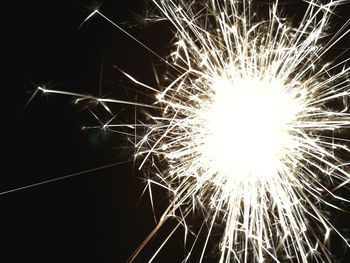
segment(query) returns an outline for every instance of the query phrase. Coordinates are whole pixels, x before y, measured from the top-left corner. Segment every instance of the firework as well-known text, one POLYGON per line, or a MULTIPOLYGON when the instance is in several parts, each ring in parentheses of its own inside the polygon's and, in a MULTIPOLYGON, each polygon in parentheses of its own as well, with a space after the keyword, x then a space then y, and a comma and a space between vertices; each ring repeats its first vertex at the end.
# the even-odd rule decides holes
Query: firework
MULTIPOLYGON (((350 174, 345 170, 350 159, 338 156, 341 151, 348 157, 350 152, 344 130, 350 127, 350 115, 347 101, 350 95, 347 60, 326 62, 325 58, 334 45, 347 34, 349 21, 335 34, 327 34, 333 9, 347 1, 330 1, 325 4, 312 0, 307 3, 305 12, 297 26, 282 16, 278 1, 270 5, 265 5, 246 0, 164 1, 153 0, 156 10, 149 20, 168 21, 174 29, 175 38, 173 51, 167 59, 161 58, 169 72, 166 79, 160 81, 159 87, 152 87, 125 73, 134 83, 155 94, 154 104, 95 98, 79 94, 41 89, 45 92, 68 94, 83 99, 98 100, 109 112, 108 103, 122 103, 150 109, 148 123, 124 124, 112 124, 113 120, 103 125, 103 129, 114 129, 123 126, 144 131, 140 138, 135 132, 136 159, 140 160, 140 170, 148 165, 148 190, 155 186, 167 189, 171 195, 169 205, 160 218, 157 226, 130 258, 132 262, 140 251, 169 218, 178 220, 178 225, 185 228, 185 239, 193 234, 184 263, 188 260, 195 247, 200 247, 199 262, 205 261, 209 241, 214 236, 220 236, 217 251, 217 262, 238 262, 291 261, 295 262, 332 261, 326 245, 330 232, 335 231, 349 245, 344 237, 333 227, 324 211, 329 206, 336 208, 336 201, 350 202, 336 194, 336 190, 350 182, 350 174), (190 227, 194 214, 200 214, 203 221, 196 231, 190 227)), ((98 13, 129 36, 126 31, 96 10, 89 17, 98 13)), ((169 238, 171 233, 149 261, 152 262, 169 238)), ((132 38, 157 56, 154 52, 137 39, 132 38)))

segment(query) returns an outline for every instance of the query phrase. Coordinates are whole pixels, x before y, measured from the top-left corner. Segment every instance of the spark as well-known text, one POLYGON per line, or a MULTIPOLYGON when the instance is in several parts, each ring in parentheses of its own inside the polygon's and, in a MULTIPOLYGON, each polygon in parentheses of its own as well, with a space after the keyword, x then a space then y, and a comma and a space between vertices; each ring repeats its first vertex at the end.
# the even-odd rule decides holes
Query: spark
MULTIPOLYGON (((268 7, 268 19, 264 20, 254 13, 259 6, 251 1, 171 1, 153 1, 160 12, 160 16, 169 21, 175 28, 176 44, 171 58, 178 71, 164 90, 156 95, 158 105, 162 107, 161 115, 152 117, 155 123, 145 138, 138 143, 139 153, 145 155, 141 167, 151 158, 153 166, 156 155, 162 169, 153 181, 155 185, 163 185, 173 194, 170 205, 159 221, 159 227, 169 218, 177 218, 187 229, 191 223, 190 210, 203 211, 205 220, 192 246, 199 246, 198 238, 204 231, 206 236, 199 261, 203 261, 211 235, 221 233, 218 262, 263 262, 267 260, 306 262, 313 260, 333 261, 325 246, 331 230, 339 233, 332 225, 323 211, 324 206, 334 206, 324 196, 329 194, 336 199, 347 200, 334 194, 331 189, 349 182, 350 174, 344 170, 345 163, 335 155, 334 149, 341 148, 349 155, 350 149, 337 138, 321 136, 329 131, 333 134, 350 126, 350 116, 347 103, 349 92, 348 69, 344 61, 331 67, 323 62, 323 57, 337 42, 350 31, 345 29, 349 22, 330 40, 323 44, 331 15, 335 7, 346 1, 332 1, 324 5, 310 1, 299 27, 290 26, 287 19, 279 16, 278 2, 268 7), (335 100, 344 100, 342 110, 336 110, 328 104, 335 100)), ((139 253, 137 249, 131 260, 139 253)))
MULTIPOLYGON (((348 20, 341 29, 330 37, 328 33, 331 19, 337 6, 348 3, 344 0, 332 0, 325 4, 315 0, 309 0, 302 18, 297 25, 282 15, 278 1, 264 5, 254 1, 214 0, 192 1, 152 0, 157 10, 152 20, 169 22, 174 29, 175 39, 172 53, 168 59, 164 59, 96 9, 83 23, 95 15, 100 15, 164 62, 169 69, 169 74, 160 87, 152 87, 122 71, 124 75, 137 85, 153 93, 155 97, 153 104, 98 98, 75 93, 57 91, 40 88, 43 92, 64 94, 76 97, 80 100, 94 100, 102 104, 117 103, 152 109, 149 123, 124 124, 130 128, 144 128, 142 136, 130 133, 135 138, 136 158, 141 159, 139 169, 149 166, 153 172, 148 175, 147 185, 153 202, 151 187, 157 186, 168 190, 171 196, 169 205, 160 218, 155 228, 129 259, 133 261, 154 235, 170 218, 178 220, 178 224, 148 262, 153 260, 179 226, 184 226, 186 243, 191 240, 188 252, 183 262, 188 261, 195 247, 200 247, 201 254, 198 262, 203 262, 209 250, 209 240, 220 236, 217 248, 217 262, 311 262, 332 262, 332 256, 326 246, 331 231, 337 233, 349 247, 348 240, 332 225, 325 208, 343 209, 336 205, 336 201, 350 202, 335 192, 350 183, 350 175, 348 171, 350 147, 344 131, 350 127, 350 115, 348 105, 350 93, 348 60, 325 62, 328 54, 336 44, 350 32, 348 20), (190 225, 195 216, 203 217, 203 222, 196 233, 190 225), (340 156, 340 152, 345 153, 345 158, 340 156), (192 232, 195 239, 189 238, 192 232)), ((114 129, 124 125, 114 124, 110 120, 103 128, 114 129)))

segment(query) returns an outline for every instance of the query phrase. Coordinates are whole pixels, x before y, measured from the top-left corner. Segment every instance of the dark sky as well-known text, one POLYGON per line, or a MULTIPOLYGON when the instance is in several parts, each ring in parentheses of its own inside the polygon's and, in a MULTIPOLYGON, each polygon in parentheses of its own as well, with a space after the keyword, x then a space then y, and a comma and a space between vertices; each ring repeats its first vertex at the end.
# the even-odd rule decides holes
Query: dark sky
MULTIPOLYGON (((86 94, 110 96, 133 100, 133 92, 128 89, 130 82, 113 68, 113 64, 150 84, 155 84, 151 64, 158 61, 138 45, 100 17, 94 17, 79 29, 80 24, 97 4, 87 1, 51 1, 37 0, 9 8, 12 18, 6 26, 9 30, 10 47, 9 51, 16 76, 6 89, 13 91, 3 114, 12 119, 3 126, 7 135, 3 140, 4 165, 1 173, 0 192, 130 159, 132 152, 123 149, 129 144, 121 135, 92 131, 81 131, 82 126, 96 123, 89 112, 79 105, 74 105, 72 98, 58 95, 45 96, 39 93, 24 111, 24 106, 35 90, 35 85, 45 85, 49 88, 74 91, 86 94)), ((147 196, 138 203, 144 185, 140 177, 135 175, 132 162, 120 165, 0 196, 0 235, 1 241, 0 262, 124 262, 133 251, 154 227, 151 208, 147 196)), ((145 2, 140 0, 105 0, 101 6, 100 11, 125 28, 161 55, 166 55, 172 35, 164 25, 138 26, 137 17, 145 12, 145 2)), ((155 262, 179 262, 183 255, 182 235, 178 234, 155 262)), ((149 248, 142 253, 137 262, 146 262, 159 243, 153 240, 149 248)), ((350 227, 348 216, 335 215, 335 222, 342 228, 350 227)), ((165 204, 166 194, 162 192, 159 196, 161 208, 165 204)), ((341 262, 349 262, 350 256, 349 252, 344 256, 339 256, 341 262)), ((334 249, 339 255, 342 244, 336 240, 334 249)), ((159 241, 163 239, 165 233, 159 233, 159 241)), ((123 111, 123 107, 115 107, 115 111, 123 111)), ((129 118, 127 109, 124 118, 129 118)), ((98 108, 94 108, 97 112, 103 112, 98 108)), ((101 113, 102 118, 107 118, 105 114, 101 113)))

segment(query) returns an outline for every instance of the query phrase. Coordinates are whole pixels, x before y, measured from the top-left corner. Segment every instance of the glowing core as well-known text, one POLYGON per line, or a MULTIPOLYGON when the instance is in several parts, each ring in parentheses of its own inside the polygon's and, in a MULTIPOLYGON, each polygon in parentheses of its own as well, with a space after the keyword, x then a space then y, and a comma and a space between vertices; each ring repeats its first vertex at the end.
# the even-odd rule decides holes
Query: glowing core
POLYGON ((297 146, 297 142, 293 139, 291 123, 295 123, 303 106, 303 99, 295 95, 295 92, 287 90, 284 84, 276 80, 262 80, 251 78, 230 79, 219 77, 213 83, 214 96, 205 113, 204 122, 206 131, 207 141, 204 145, 204 160, 212 170, 217 171, 218 175, 226 177, 223 181, 230 182, 248 180, 266 180, 283 170, 285 157, 297 146))

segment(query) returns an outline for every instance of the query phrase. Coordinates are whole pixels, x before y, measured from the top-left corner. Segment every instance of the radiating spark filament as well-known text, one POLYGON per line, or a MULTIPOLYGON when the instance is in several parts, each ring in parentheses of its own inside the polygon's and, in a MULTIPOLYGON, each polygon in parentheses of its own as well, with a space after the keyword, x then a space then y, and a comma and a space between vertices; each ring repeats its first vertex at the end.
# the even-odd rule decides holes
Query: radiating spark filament
POLYGON ((172 194, 170 205, 161 218, 159 227, 170 217, 174 217, 187 228, 191 221, 188 210, 204 212, 204 225, 197 234, 186 260, 191 257, 193 246, 201 246, 202 252, 199 262, 204 260, 209 238, 221 233, 221 241, 218 247, 218 262, 263 262, 269 259, 276 261, 308 262, 313 259, 327 261, 333 261, 323 243, 334 228, 323 211, 324 207, 332 205, 323 195, 333 187, 349 181, 350 174, 343 169, 343 161, 336 157, 334 149, 344 146, 337 138, 329 140, 325 134, 350 126, 350 118, 347 102, 349 95, 348 69, 344 62, 331 66, 322 62, 322 58, 339 39, 323 43, 331 14, 336 6, 346 1, 330 1, 325 6, 311 0, 299 27, 291 27, 286 19, 279 16, 278 1, 269 7, 269 14, 266 20, 255 14, 260 5, 249 1, 153 1, 161 15, 174 26, 177 39, 171 61, 177 68, 171 81, 161 93, 156 94, 157 103, 162 109, 158 116, 153 116, 154 123, 146 137, 138 142, 138 146, 144 157, 141 168, 151 159, 151 165, 161 167, 157 177, 151 176, 154 186, 160 184, 169 189, 172 194), (343 101, 343 109, 336 109, 328 103, 337 100, 343 101), (201 244, 198 237, 203 235, 207 236, 201 244))
MULTIPOLYGON (((217 262, 311 262, 333 262, 332 258, 325 244, 331 231, 335 232, 349 245, 344 237, 334 228, 324 210, 328 207, 337 208, 336 201, 350 202, 336 194, 336 190, 350 182, 350 175, 347 169, 350 160, 337 156, 340 149, 350 157, 349 140, 342 131, 350 127, 350 116, 348 104, 350 94, 348 58, 341 62, 324 61, 327 54, 349 31, 349 21, 332 37, 327 36, 331 16, 338 5, 345 4, 346 0, 330 0, 325 5, 315 0, 309 0, 303 17, 296 26, 281 14, 278 1, 265 6, 257 1, 241 0, 203 0, 199 1, 181 0, 152 0, 158 11, 147 20, 166 21, 174 28, 175 38, 173 51, 168 60, 160 58, 170 70, 160 87, 152 87, 123 72, 135 84, 153 94, 155 99, 154 104, 106 99, 100 99, 73 93, 42 90, 46 92, 66 94, 103 103, 118 103, 152 109, 148 123, 135 123, 134 128, 143 131, 142 135, 137 134, 135 158, 141 159, 140 170, 148 165, 153 172, 147 173, 147 188, 160 187, 168 190, 171 196, 169 205, 160 218, 156 227, 130 258, 131 262, 170 217, 180 222, 152 257, 150 263, 179 225, 184 226, 189 251, 183 262, 188 261, 195 246, 201 250, 199 262, 204 261, 210 239, 220 237, 216 250, 217 262), (203 222, 190 240, 192 216, 200 214, 203 222)), ((99 14, 157 57, 156 53, 97 10, 90 15, 99 14)), ((121 124, 110 121, 103 128, 118 129, 121 124)))

